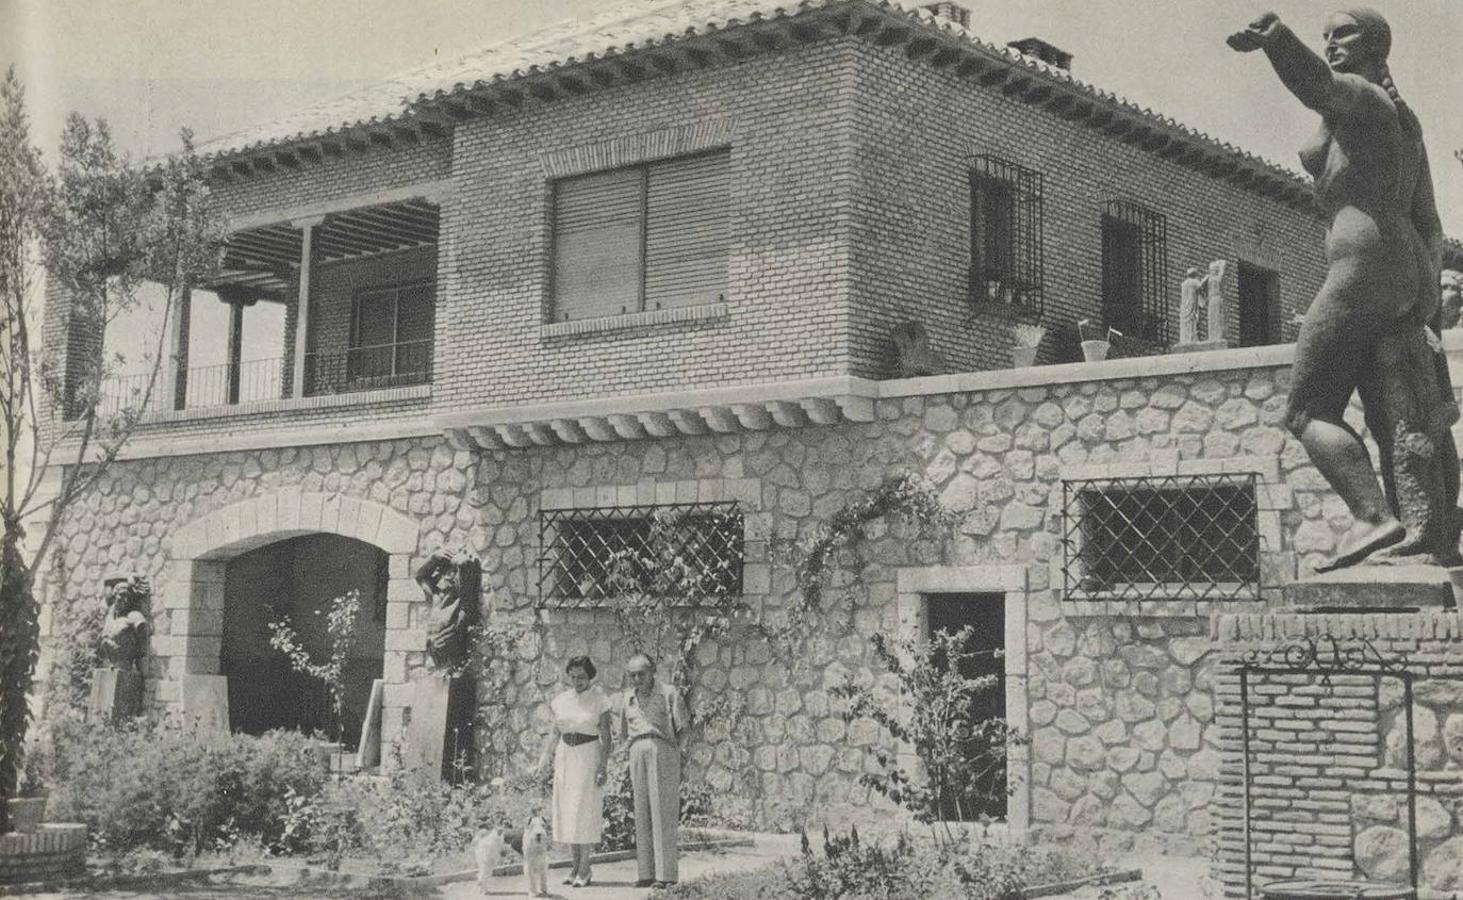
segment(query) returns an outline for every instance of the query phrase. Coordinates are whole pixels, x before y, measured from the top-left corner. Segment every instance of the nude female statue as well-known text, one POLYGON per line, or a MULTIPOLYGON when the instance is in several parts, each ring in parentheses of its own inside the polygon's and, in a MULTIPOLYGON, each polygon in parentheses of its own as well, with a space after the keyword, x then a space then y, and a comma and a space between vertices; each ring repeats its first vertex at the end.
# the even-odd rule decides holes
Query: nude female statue
MULTIPOLYGON (((1442 233, 1419 121, 1394 87, 1387 64, 1392 35, 1385 19, 1373 10, 1360 8, 1332 15, 1324 31, 1324 60, 1310 50, 1271 12, 1228 38, 1229 45, 1240 52, 1264 51, 1284 86, 1323 119, 1317 136, 1300 151, 1301 162, 1314 179, 1316 200, 1329 221, 1326 240, 1328 276, 1305 316, 1297 342, 1287 422, 1325 478, 1347 504, 1359 526, 1319 571, 1351 565, 1384 548, 1415 553, 1422 535, 1411 535, 1398 516, 1397 472, 1425 454, 1434 490, 1401 489, 1402 504, 1419 502, 1409 492, 1445 495, 1420 502, 1439 507, 1432 515, 1451 536, 1451 554, 1456 557, 1457 458, 1445 424, 1457 415, 1424 328, 1437 325, 1442 233), (1391 499, 1383 494, 1360 436, 1342 420, 1348 402, 1360 389, 1369 427, 1381 446, 1383 473, 1391 499), (1394 417, 1387 405, 1398 391, 1415 399, 1410 411, 1394 417)), ((1432 534, 1433 545, 1447 543, 1432 534)))

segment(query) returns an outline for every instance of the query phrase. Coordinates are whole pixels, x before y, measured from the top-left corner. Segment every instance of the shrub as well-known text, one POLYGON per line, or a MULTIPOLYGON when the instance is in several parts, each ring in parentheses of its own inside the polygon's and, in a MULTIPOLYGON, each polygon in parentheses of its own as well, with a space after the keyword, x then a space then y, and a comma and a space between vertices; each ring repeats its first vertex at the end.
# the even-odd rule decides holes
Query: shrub
POLYGON ((53 733, 56 783, 53 787, 58 812, 67 820, 87 823, 98 847, 120 852, 144 848, 184 856, 230 844, 240 835, 253 835, 275 850, 290 850, 283 826, 290 796, 318 795, 326 776, 306 737, 278 731, 259 738, 206 732, 177 718, 140 719, 111 726, 69 717, 58 722, 53 733))

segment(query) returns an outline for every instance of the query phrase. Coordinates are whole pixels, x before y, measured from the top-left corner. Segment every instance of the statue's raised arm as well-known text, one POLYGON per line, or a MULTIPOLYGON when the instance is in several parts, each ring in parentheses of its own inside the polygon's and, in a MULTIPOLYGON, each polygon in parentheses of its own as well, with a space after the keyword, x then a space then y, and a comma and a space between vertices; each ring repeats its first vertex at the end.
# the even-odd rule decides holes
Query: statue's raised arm
MULTIPOLYGON (((1369 91, 1365 79, 1345 74, 1312 50, 1273 12, 1267 12, 1227 38, 1230 47, 1241 52, 1263 51, 1282 82, 1306 107, 1321 113, 1357 112, 1360 100, 1369 91)), ((1326 32, 1328 57, 1334 48, 1345 53, 1342 44, 1354 33, 1359 33, 1360 26, 1351 21, 1326 32)))

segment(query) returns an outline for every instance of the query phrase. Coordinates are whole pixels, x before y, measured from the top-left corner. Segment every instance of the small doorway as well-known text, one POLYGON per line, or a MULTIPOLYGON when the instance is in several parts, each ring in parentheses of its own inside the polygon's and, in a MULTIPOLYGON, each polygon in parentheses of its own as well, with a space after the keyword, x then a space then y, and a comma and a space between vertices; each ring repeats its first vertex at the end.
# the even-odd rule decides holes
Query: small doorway
POLYGON ((1272 270, 1240 260, 1238 269, 1239 325, 1239 344, 1244 347, 1263 346, 1279 343, 1281 339, 1279 291, 1279 274, 1272 270))
MULTIPOLYGON (((995 685, 973 697, 971 720, 978 723, 995 718, 1004 721, 1006 716, 1005 631, 1005 594, 926 594, 927 635, 955 633, 968 626, 972 629, 972 638, 965 650, 973 655, 963 659, 960 674, 966 678, 996 676, 995 685)), ((972 802, 956 804, 951 797, 941 804, 941 818, 951 821, 970 821, 985 817, 1004 820, 1007 815, 1007 774, 1005 761, 985 759, 992 745, 978 732, 966 742, 965 753, 976 765, 972 802)))

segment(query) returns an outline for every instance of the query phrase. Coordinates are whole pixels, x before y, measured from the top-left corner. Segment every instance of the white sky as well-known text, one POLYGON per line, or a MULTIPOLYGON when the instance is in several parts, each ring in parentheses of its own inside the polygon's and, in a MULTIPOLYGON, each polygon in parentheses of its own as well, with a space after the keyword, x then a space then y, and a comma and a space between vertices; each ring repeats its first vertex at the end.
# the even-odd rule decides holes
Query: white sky
MULTIPOLYGON (((109 0, 0 0, 0 62, 17 61, 31 100, 34 136, 49 152, 68 110, 108 118, 120 143, 135 155, 146 156, 173 149, 178 128, 187 124, 201 140, 245 128, 442 56, 454 57, 546 24, 603 8, 603 0, 109 0)), ((1295 151, 1316 126, 1316 119, 1285 92, 1259 54, 1243 56, 1228 49, 1222 39, 1266 7, 1228 0, 967 0, 975 32, 995 43, 1037 35, 1073 54, 1075 76, 1296 170, 1295 151)), ((1394 30, 1391 66, 1396 84, 1424 124, 1445 228, 1463 238, 1463 167, 1452 153, 1463 145, 1463 0, 1396 0, 1382 7, 1394 30)), ((1336 0, 1276 0, 1268 5, 1316 47, 1321 29, 1336 0)))

